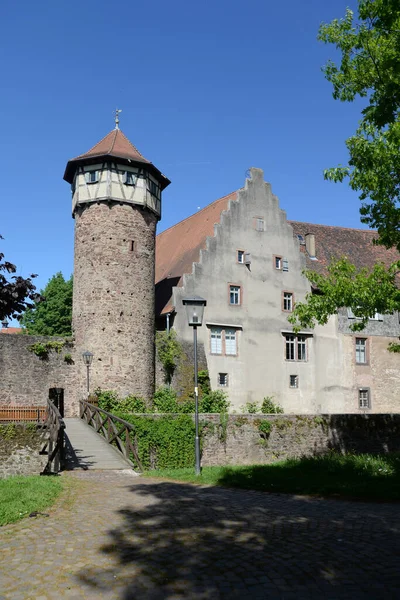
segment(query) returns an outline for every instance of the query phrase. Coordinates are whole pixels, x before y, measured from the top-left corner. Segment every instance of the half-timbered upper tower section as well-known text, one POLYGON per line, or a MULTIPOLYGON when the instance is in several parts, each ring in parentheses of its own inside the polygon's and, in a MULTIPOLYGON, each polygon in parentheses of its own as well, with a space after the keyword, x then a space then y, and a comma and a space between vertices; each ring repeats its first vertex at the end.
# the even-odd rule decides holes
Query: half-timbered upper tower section
POLYGON ((80 205, 102 201, 115 201, 120 203, 137 205, 147 208, 156 214, 157 218, 161 219, 161 192, 170 182, 151 162, 147 160, 127 138, 117 126, 107 135, 87 152, 69 161, 65 170, 64 179, 71 184, 72 194, 72 210, 73 216, 80 205))

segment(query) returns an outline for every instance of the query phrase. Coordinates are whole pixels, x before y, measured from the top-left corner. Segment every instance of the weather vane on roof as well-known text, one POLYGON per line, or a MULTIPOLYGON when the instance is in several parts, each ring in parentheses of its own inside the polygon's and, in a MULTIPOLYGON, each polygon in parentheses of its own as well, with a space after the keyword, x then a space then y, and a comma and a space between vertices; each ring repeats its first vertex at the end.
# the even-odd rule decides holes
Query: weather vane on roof
POLYGON ((119 115, 122 111, 122 109, 117 109, 119 108, 115 109, 115 129, 119 129, 119 115))

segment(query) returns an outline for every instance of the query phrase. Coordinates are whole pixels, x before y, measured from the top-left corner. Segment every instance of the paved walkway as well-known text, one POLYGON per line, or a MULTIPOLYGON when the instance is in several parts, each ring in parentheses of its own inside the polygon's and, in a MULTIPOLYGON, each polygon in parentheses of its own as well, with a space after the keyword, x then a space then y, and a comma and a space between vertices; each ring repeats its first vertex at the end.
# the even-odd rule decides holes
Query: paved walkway
POLYGON ((161 600, 324 599, 400 599, 400 580, 399 505, 340 502, 209 487, 201 487, 138 477, 128 471, 75 471, 62 477, 72 477, 79 486, 79 498, 72 507, 62 506, 50 511, 50 516, 28 519, 0 529, 0 597, 9 600, 103 599, 112 600, 161 600))
POLYGON ((129 464, 125 462, 122 456, 114 449, 98 434, 82 420, 77 418, 65 418, 66 430, 66 437, 65 441, 66 453, 66 468, 69 470, 76 469, 119 470, 129 468, 129 464))

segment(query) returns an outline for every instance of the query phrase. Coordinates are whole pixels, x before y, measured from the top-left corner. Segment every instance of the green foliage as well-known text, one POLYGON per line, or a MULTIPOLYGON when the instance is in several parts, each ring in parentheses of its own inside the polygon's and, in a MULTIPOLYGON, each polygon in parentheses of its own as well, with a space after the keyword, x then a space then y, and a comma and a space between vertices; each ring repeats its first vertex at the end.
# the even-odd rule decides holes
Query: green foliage
POLYGON ((347 177, 351 188, 360 192, 362 222, 378 229, 380 242, 387 247, 396 246, 400 251, 400 210, 398 203, 400 196, 400 126, 399 119, 400 97, 400 54, 399 50, 400 6, 397 0, 358 0, 358 17, 348 8, 344 18, 321 26, 319 32, 319 39, 325 43, 333 44, 341 54, 341 61, 339 66, 330 60, 324 68, 325 77, 333 84, 333 95, 335 99, 352 102, 358 97, 367 99, 367 105, 362 111, 362 118, 356 133, 346 141, 349 157, 349 164, 325 171, 325 177, 333 181, 341 181, 347 177), (371 203, 364 203, 368 198, 371 203))
POLYGON ((241 407, 242 412, 250 414, 256 414, 260 412, 260 407, 259 403, 255 402, 247 402, 246 404, 241 407))
POLYGON ((187 415, 167 416, 153 418, 149 417, 140 417, 130 414, 119 413, 118 415, 135 426, 134 436, 137 442, 138 454, 144 468, 164 468, 187 467, 194 465, 195 458, 194 449, 195 426, 192 417, 187 415))
POLYGON ((261 435, 265 438, 269 437, 270 434, 272 429, 272 423, 266 420, 262 420, 264 421, 260 421, 258 425, 258 429, 261 435))
POLYGON ((0 480, 0 526, 18 521, 27 516, 34 511, 40 511, 49 507, 56 499, 63 489, 63 478, 32 476, 28 477, 16 476, 0 480))
POLYGON ((396 263, 388 268, 381 264, 376 264, 370 272, 366 268, 359 270, 346 259, 342 258, 331 263, 328 268, 328 275, 323 275, 310 271, 305 271, 305 275, 318 290, 318 294, 308 294, 305 302, 297 302, 292 313, 288 318, 289 322, 293 324, 295 332, 305 327, 314 327, 316 323, 326 324, 330 315, 334 314, 341 308, 347 307, 351 308, 355 316, 359 318, 350 326, 355 332, 363 329, 368 322, 368 317, 373 317, 376 312, 383 314, 390 313, 400 308, 400 291, 396 286, 396 272, 399 267, 400 263, 396 263))
POLYGON ((390 342, 388 346, 389 353, 390 352, 395 353, 399 353, 400 351, 400 344, 396 342, 390 342))
POLYGON ((199 404, 199 411, 203 413, 227 413, 229 406, 229 402, 227 399, 226 393, 221 390, 217 390, 213 391, 210 390, 202 395, 199 404))
POLYGON ((147 409, 145 401, 141 398, 133 395, 120 399, 116 391, 98 389, 94 390, 98 400, 98 407, 102 409, 114 414, 118 412, 142 413, 151 412, 147 409))
POLYGON ((211 390, 209 374, 207 370, 200 370, 198 373, 198 384, 200 392, 200 396, 203 394, 208 394, 211 390))
POLYGON ((182 353, 180 345, 176 337, 176 332, 172 330, 169 331, 171 332, 161 331, 156 332, 156 347, 159 358, 164 368, 166 379, 166 383, 170 383, 178 363, 178 361, 182 353))
POLYGON ((227 439, 227 431, 229 420, 229 416, 227 412, 222 412, 220 415, 220 420, 219 424, 218 433, 219 440, 221 443, 225 443, 227 439))
POLYGON ((331 453, 324 456, 284 460, 276 463, 263 465, 204 467, 200 477, 195 475, 193 469, 170 469, 146 473, 146 475, 155 476, 177 480, 229 487, 283 493, 345 497, 374 500, 400 501, 400 454, 381 455, 346 455, 331 453))
MULTIPOLYGON (((15 275, 17 269, 15 265, 5 260, 4 259, 4 253, 0 251, 0 321, 2 322, 9 317, 18 318, 20 314, 28 308, 34 306, 33 302, 39 301, 40 297, 36 292, 36 288, 31 280, 38 276, 33 274, 25 280, 22 276, 15 275), (7 276, 12 273, 11 277, 7 276)), ((0 240, 4 239, 0 234, 0 240)))
POLYGON ((63 341, 50 341, 48 342, 38 342, 29 346, 28 345, 28 350, 37 356, 42 360, 47 360, 50 352, 53 351, 59 355, 67 342, 63 341))
POLYGON ((74 359, 73 361, 72 355, 67 353, 67 354, 64 355, 64 360, 67 364, 72 365, 74 364, 74 359))
POLYGON ((261 407, 261 412, 264 414, 281 414, 284 412, 281 406, 273 402, 273 398, 272 396, 268 396, 263 399, 261 407))
POLYGON ((172 388, 166 387, 161 387, 156 390, 154 397, 153 403, 153 407, 156 412, 163 413, 176 413, 180 412, 178 406, 177 396, 176 392, 172 388))
POLYGON ((44 289, 40 291, 41 300, 35 301, 33 307, 27 309, 19 320, 22 326, 26 328, 29 334, 34 335, 57 335, 68 336, 72 335, 72 304, 73 282, 72 275, 69 280, 65 280, 61 272, 57 272, 49 281, 44 289))

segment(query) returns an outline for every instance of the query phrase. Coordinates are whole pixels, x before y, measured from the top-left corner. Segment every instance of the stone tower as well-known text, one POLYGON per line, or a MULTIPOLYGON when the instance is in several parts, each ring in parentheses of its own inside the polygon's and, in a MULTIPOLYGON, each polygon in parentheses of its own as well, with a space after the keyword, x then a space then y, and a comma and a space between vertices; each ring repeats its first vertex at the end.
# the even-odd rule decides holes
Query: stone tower
POLYGON ((149 400, 154 392, 155 361, 154 338, 154 301, 155 237, 157 221, 161 218, 161 192, 171 182, 135 148, 118 127, 118 120, 116 128, 87 152, 69 161, 63 178, 72 186, 72 214, 75 221, 73 319, 78 374, 82 382, 82 398, 85 390, 85 368, 80 355, 86 349, 94 354, 90 375, 90 389, 99 388, 117 390, 121 395, 136 394, 149 400))

